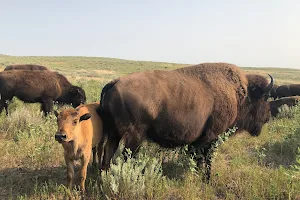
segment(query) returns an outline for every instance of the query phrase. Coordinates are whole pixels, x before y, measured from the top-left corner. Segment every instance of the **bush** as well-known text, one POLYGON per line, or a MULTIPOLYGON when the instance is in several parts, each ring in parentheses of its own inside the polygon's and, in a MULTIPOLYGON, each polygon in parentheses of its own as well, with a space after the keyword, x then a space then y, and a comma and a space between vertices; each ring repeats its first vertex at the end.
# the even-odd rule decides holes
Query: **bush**
POLYGON ((132 152, 128 149, 126 149, 126 155, 127 159, 125 163, 125 157, 121 154, 115 158, 115 163, 111 163, 111 167, 108 173, 104 173, 102 177, 103 183, 102 187, 104 192, 108 198, 117 199, 157 199, 160 194, 165 190, 166 186, 166 179, 162 173, 162 164, 159 159, 155 157, 151 157, 145 153, 141 152, 136 157, 132 157, 132 152))

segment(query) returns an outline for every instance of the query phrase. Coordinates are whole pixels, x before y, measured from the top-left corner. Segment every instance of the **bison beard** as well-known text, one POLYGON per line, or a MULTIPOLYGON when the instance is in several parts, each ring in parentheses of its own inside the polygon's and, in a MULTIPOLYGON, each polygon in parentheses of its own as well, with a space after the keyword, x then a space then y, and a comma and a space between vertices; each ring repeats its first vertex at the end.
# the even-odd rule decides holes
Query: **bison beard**
MULTIPOLYGON (((270 85, 265 77, 257 75, 244 75, 237 66, 225 63, 205 63, 170 71, 150 71, 131 74, 112 81, 103 88, 101 95, 101 104, 98 111, 103 120, 103 129, 108 138, 105 150, 103 164, 104 168, 108 168, 110 161, 116 150, 121 139, 125 142, 125 147, 135 152, 145 138, 149 138, 163 147, 173 147, 188 144, 198 149, 203 147, 206 166, 206 181, 210 179, 210 158, 209 149, 212 143, 217 139, 218 135, 237 124, 240 131, 245 130, 254 135, 258 135, 262 126, 269 118, 269 105, 266 99, 273 85, 273 78, 270 85)), ((196 161, 200 163, 201 159, 196 161)))

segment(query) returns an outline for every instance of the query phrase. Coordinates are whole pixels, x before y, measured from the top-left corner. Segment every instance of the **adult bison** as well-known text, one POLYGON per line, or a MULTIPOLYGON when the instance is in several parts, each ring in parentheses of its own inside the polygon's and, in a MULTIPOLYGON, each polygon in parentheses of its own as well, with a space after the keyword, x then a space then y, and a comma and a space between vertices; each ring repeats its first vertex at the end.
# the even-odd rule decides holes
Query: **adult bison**
POLYGON ((5 68, 4 71, 13 70, 48 70, 48 68, 44 66, 31 64, 17 64, 15 65, 10 65, 5 68))
POLYGON ((271 111, 271 115, 274 117, 276 117, 277 116, 279 112, 279 108, 284 105, 288 105, 286 106, 290 107, 294 106, 298 104, 300 100, 300 96, 294 96, 290 97, 287 97, 276 100, 274 100, 269 102, 271 111))
POLYGON ((278 86, 279 85, 274 84, 274 85, 270 93, 270 97, 274 98, 274 99, 278 98, 276 90, 277 90, 278 86))
POLYGON ((279 98, 292 96, 296 96, 300 95, 300 84, 291 84, 289 85, 281 85, 277 87, 273 98, 279 98))
POLYGON ((28 103, 33 103, 37 102, 41 103, 41 108, 45 115, 52 110, 53 105, 53 101, 57 101, 59 103, 68 104, 72 104, 73 107, 76 107, 82 103, 86 101, 85 91, 81 88, 73 85, 62 75, 56 72, 53 72, 46 70, 41 71, 37 70, 30 71, 28 70, 9 70, 0 72, 0 114, 5 107, 6 113, 8 116, 8 102, 15 96, 21 100, 28 103))
MULTIPOLYGON (((107 133, 108 139, 105 149, 104 160, 103 166, 108 167, 111 159, 115 152, 121 139, 124 141, 126 148, 130 148, 134 153, 142 142, 147 137, 164 147, 173 147, 187 144, 198 149, 204 148, 205 158, 208 158, 210 145, 218 138, 218 135, 237 124, 239 129, 248 131, 252 135, 257 136, 260 132, 262 125, 269 119, 269 104, 266 100, 273 85, 272 77, 270 85, 265 77, 257 75, 244 75, 237 66, 226 63, 206 63, 197 65, 169 71, 151 71, 135 73, 119 78, 110 82, 102 89, 101 98, 101 103, 98 111, 102 118, 104 127, 103 128, 104 132, 107 133)), ((210 171, 211 159, 205 159, 207 165, 206 178, 208 182, 210 176, 210 171)))

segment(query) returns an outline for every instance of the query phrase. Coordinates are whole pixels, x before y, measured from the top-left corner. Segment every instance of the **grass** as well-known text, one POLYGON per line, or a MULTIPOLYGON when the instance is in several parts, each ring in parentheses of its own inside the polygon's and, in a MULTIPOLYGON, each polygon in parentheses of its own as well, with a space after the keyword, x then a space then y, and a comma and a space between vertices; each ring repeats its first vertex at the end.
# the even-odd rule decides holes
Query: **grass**
MULTIPOLYGON (((296 107, 291 110, 283 109, 279 116, 264 126, 262 134, 258 137, 252 137, 245 133, 234 135, 218 147, 212 166, 212 172, 211 185, 204 184, 201 180, 202 174, 195 169, 195 164, 191 158, 186 155, 184 149, 164 149, 148 141, 144 142, 138 155, 131 158, 125 164, 122 156, 116 156, 115 161, 110 171, 101 175, 90 167, 88 170, 86 199, 300 199, 300 165, 298 148, 300 147, 300 107, 296 107)), ((66 167, 64 162, 62 146, 53 139, 56 131, 56 121, 54 116, 42 117, 39 104, 25 104, 17 99, 12 102, 9 106, 10 116, 6 117, 4 111, 0 116, 0 199, 82 199, 81 194, 76 189, 70 190, 65 187, 66 181, 66 167)), ((159 69, 168 70, 183 66, 179 64, 131 61, 107 58, 69 57, 17 57, 0 55, 0 66, 2 70, 7 64, 24 63, 42 64, 67 76, 71 82, 84 88, 86 92, 88 102, 98 101, 101 89, 109 80, 128 73, 150 69, 159 69)), ((300 71, 289 69, 263 68, 242 68, 247 72, 263 74, 274 74, 275 80, 279 80, 283 83, 300 82, 295 78, 300 75, 300 71)))

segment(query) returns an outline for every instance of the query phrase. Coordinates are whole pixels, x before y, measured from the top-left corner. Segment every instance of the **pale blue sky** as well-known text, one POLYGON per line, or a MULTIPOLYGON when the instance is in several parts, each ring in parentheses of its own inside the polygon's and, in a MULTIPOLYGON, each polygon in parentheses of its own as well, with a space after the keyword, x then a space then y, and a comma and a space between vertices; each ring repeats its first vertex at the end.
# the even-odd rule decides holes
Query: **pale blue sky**
POLYGON ((179 0, 116 0, 112 1, 64 0, 0 0, 0 53, 12 55, 81 56, 111 57, 138 60, 160 61, 181 63, 228 62, 243 66, 281 67, 300 68, 300 0, 294 0, 179 0))

